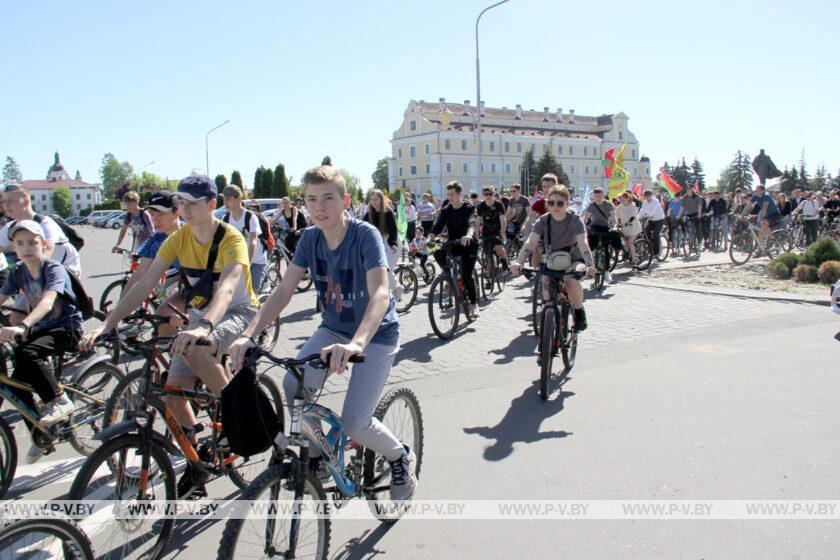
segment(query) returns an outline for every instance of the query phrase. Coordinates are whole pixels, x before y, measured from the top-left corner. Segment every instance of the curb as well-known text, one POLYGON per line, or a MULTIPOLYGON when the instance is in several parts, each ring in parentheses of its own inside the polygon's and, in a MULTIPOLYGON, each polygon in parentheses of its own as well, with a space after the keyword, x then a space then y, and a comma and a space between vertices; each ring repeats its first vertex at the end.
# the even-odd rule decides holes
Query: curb
POLYGON ((748 290, 686 284, 670 284, 630 278, 621 283, 645 287, 714 295, 749 299, 787 302, 825 306, 830 306, 831 302, 828 298, 821 298, 817 296, 794 296, 773 292, 763 292, 755 290, 748 290))

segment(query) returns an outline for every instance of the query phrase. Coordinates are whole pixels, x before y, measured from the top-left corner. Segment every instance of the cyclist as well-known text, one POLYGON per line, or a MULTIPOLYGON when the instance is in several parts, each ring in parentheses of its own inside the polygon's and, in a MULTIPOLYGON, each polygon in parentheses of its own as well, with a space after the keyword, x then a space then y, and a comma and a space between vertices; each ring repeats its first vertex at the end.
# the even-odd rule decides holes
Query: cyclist
MULTIPOLYGON (((303 178, 306 201, 316 227, 306 229, 287 273, 256 316, 228 350, 236 370, 241 368, 246 350, 255 346, 254 337, 279 316, 288 304, 306 269, 310 269, 324 309, 322 323, 299 351, 299 357, 320 351, 323 360, 329 355, 329 373, 345 373, 349 356, 365 353, 366 362, 354 365, 341 416, 345 428, 353 440, 386 458, 391 463, 391 496, 394 501, 410 500, 417 482, 415 471, 416 458, 414 452, 396 439, 389 429, 372 416, 388 376, 399 345, 400 329, 393 298, 389 296, 386 251, 380 232, 369 224, 350 217, 345 211, 349 204, 345 181, 339 170, 332 166, 323 165, 307 171, 303 178)), ((304 384, 313 395, 323 386, 328 372, 306 366, 304 384)), ((288 403, 292 405, 296 380, 289 373, 283 381, 288 403)), ((313 472, 318 472, 319 457, 314 457, 313 472)))
POLYGON ((637 259, 635 249, 635 241, 642 229, 638 216, 638 210, 634 202, 630 191, 624 191, 619 197, 620 203, 616 209, 616 213, 617 219, 622 236, 626 239, 627 246, 633 269, 637 264, 637 259))
POLYGON ((673 245, 675 238, 676 231, 679 226, 679 219, 682 208, 683 196, 681 191, 674 194, 674 198, 669 202, 667 215, 669 231, 669 239, 673 245))
POLYGON ((133 234, 132 248, 138 247, 147 241, 155 231, 150 215, 144 210, 140 209, 139 204, 140 199, 138 193, 133 191, 129 191, 123 195, 122 200, 126 210, 124 218, 124 222, 118 237, 117 243, 112 250, 114 253, 119 248, 124 239, 129 228, 132 230, 133 234))
MULTIPOLYGON (((546 173, 541 178, 541 189, 535 193, 536 198, 531 205, 529 215, 523 229, 526 235, 529 233, 535 221, 547 212, 546 202, 544 194, 552 187, 559 184, 559 179, 554 173, 546 173)), ((531 261, 534 268, 538 267, 542 257, 543 251, 542 243, 537 245, 535 252, 532 255, 531 261)), ((566 210, 575 213, 569 206, 566 210)))
POLYGON ((436 215, 435 205, 432 203, 431 194, 427 192, 422 195, 422 201, 417 209, 417 215, 423 230, 428 235, 431 231, 436 215))
POLYGON ((830 198, 825 203, 822 208, 826 216, 826 223, 828 227, 831 227, 832 223, 836 221, 840 215, 840 192, 835 190, 830 193, 830 198))
POLYGON ((416 226, 414 239, 408 244, 412 255, 419 258, 421 269, 424 268, 429 256, 427 246, 427 240, 425 236, 425 232, 423 226, 416 226))
POLYGON ((522 196, 521 192, 522 188, 518 183, 511 186, 511 195, 509 199, 506 217, 507 223, 509 224, 508 231, 508 236, 518 236, 528 216, 530 207, 530 203, 526 197, 522 196))
MULTIPOLYGON (((9 231, 18 259, 0 292, 0 304, 22 292, 27 314, 18 325, 0 329, 0 342, 13 342, 18 335, 24 340, 15 347, 13 357, 15 366, 11 378, 31 385, 46 407, 40 422, 49 426, 72 414, 74 406, 55 378, 50 355, 74 350, 82 329, 82 316, 77 306, 68 271, 62 266, 46 257, 47 245, 41 225, 31 220, 18 220, 9 231)), ((10 387, 19 400, 32 410, 36 410, 32 392, 10 387)), ((45 449, 35 445, 35 438, 26 456, 25 461, 31 465, 43 456, 45 449)), ((28 428, 32 430, 32 424, 24 418, 28 428)))
POLYGON ((638 213, 638 220, 647 219, 648 221, 645 227, 646 232, 651 241, 652 249, 654 255, 660 255, 660 234, 665 221, 665 216, 660 201, 654 198, 652 190, 644 190, 642 205, 638 213))
POLYGON ((695 239, 699 245, 701 237, 701 225, 700 220, 702 215, 703 203, 702 198, 697 193, 695 189, 691 187, 687 189, 686 194, 683 198, 681 211, 679 217, 682 222, 682 228, 685 233, 686 228, 685 225, 686 221, 690 222, 694 227, 695 239))
MULTIPOLYGON (((475 235, 475 206, 465 203, 461 197, 462 187, 458 181, 452 181, 446 185, 447 199, 449 203, 441 211, 432 229, 431 242, 446 229, 449 241, 460 239, 460 244, 452 245, 452 255, 460 255, 462 268, 461 273, 470 305, 469 313, 475 320, 480 315, 473 273, 478 251, 475 235)), ((436 251, 434 257, 441 269, 446 268, 446 260, 443 251, 436 251)))
POLYGON ((406 190, 402 194, 405 208, 407 224, 406 239, 411 240, 415 239, 415 232, 417 217, 417 208, 411 196, 406 190))
POLYGON ((395 291, 396 300, 399 300, 402 293, 403 287, 397 283, 394 273, 395 267, 400 256, 401 246, 397 226, 396 215, 390 201, 380 189, 372 189, 368 196, 368 212, 364 220, 374 226, 379 232, 385 245, 388 264, 389 288, 395 291))
POLYGON ((297 229, 297 219, 300 214, 297 208, 292 204, 290 197, 285 197, 281 199, 280 207, 273 215, 269 223, 272 228, 278 227, 286 232, 284 244, 289 253, 293 255, 299 237, 302 232, 297 229))
POLYGON ((588 243, 591 249, 597 250, 603 244, 606 249, 604 266, 604 280, 612 284, 613 279, 609 271, 610 248, 615 242, 611 228, 616 225, 615 208, 611 203, 605 200, 604 190, 600 187, 596 187, 593 191, 593 201, 587 206, 582 215, 584 221, 589 223, 588 243))
MULTIPOLYGON (((217 189, 213 180, 203 175, 190 175, 181 181, 175 194, 186 224, 168 237, 159 249, 149 270, 122 299, 104 323, 83 335, 83 347, 89 347, 99 335, 112 329, 145 299, 155 283, 175 260, 179 261, 185 286, 183 299, 191 305, 189 323, 178 335, 171 347, 171 360, 167 384, 185 388, 194 388, 196 377, 200 378, 211 392, 218 397, 229 379, 220 362, 222 352, 243 330, 256 313, 258 301, 252 289, 247 246, 241 234, 235 228, 212 217, 216 206, 217 189), (209 256, 214 246, 218 251, 212 269, 208 269, 209 256), (212 346, 195 346, 200 339, 210 339, 212 346)), ((166 397, 167 404, 178 422, 195 443, 194 427, 196 419, 188 402, 174 397, 166 397)), ((203 483, 192 469, 187 469, 178 484, 178 498, 206 496, 203 483)))
POLYGON ((802 223, 807 246, 817 240, 818 230, 819 213, 820 209, 814 198, 813 192, 809 191, 805 193, 803 202, 792 212, 794 216, 802 214, 802 223))
POLYGON ((260 222, 257 216, 258 211, 246 210, 243 204, 243 193, 240 187, 236 185, 229 185, 223 190, 224 204, 228 211, 222 217, 222 221, 231 225, 242 234, 245 239, 248 249, 248 255, 250 263, 250 274, 253 290, 258 293, 265 273, 266 263, 265 247, 259 237, 261 230, 260 222))
POLYGON ((764 247, 764 240, 779 224, 781 217, 778 207, 773 199, 772 195, 767 194, 764 185, 759 184, 756 188, 755 193, 750 200, 749 205, 745 208, 744 212, 752 211, 758 214, 761 224, 761 228, 758 236, 759 248, 756 252, 756 256, 760 256, 761 252, 760 248, 764 247))
POLYGON ((728 218, 727 213, 727 201, 723 198, 721 196, 719 191, 716 190, 711 192, 711 199, 708 206, 708 212, 710 216, 710 225, 716 225, 721 228, 724 242, 729 242, 728 218))
MULTIPOLYGON (((558 251, 569 251, 573 269, 578 262, 586 262, 586 274, 593 277, 595 273, 593 256, 587 242, 586 231, 582 218, 576 214, 568 212, 569 192, 564 185, 549 188, 546 203, 549 212, 537 220, 526 244, 529 249, 533 250, 542 238, 549 254, 558 251)), ((564 281, 573 309, 577 332, 583 332, 587 327, 583 291, 580 281, 570 276, 565 276, 564 281)), ((525 261, 524 250, 511 265, 511 270, 514 275, 518 274, 525 261)), ((542 276, 543 287, 547 286, 549 281, 548 276, 542 276)), ((542 298, 547 299, 547 294, 544 288, 542 298)))
POLYGON ((495 199, 495 188, 491 186, 485 186, 482 192, 484 200, 476 206, 476 228, 480 233, 485 252, 487 255, 491 246, 498 257, 504 270, 509 270, 504 246, 506 241, 505 234, 507 226, 503 204, 495 199))

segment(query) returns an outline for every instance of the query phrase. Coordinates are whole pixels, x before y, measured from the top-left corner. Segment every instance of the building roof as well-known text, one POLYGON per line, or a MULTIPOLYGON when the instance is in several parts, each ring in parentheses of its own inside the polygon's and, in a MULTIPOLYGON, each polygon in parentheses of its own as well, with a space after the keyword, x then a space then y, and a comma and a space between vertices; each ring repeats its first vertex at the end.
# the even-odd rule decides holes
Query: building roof
POLYGON ((60 180, 56 181, 40 180, 24 180, 20 184, 30 191, 37 190, 54 189, 60 187, 66 187, 70 189, 77 188, 98 188, 98 185, 94 184, 90 184, 82 181, 70 180, 60 180))

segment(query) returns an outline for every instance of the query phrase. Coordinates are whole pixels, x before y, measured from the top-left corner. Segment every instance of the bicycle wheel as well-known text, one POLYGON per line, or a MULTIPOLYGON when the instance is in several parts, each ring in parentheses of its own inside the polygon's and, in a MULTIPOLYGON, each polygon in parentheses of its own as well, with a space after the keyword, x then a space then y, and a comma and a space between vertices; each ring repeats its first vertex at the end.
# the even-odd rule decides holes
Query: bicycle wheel
MULTIPOLYGON (((402 387, 389 390, 380 400, 374 412, 374 417, 390 429, 396 438, 414 452, 416 460, 415 465, 415 475, 419 480, 423 456, 423 424, 421 410, 416 396, 409 388, 402 387)), ((375 491, 365 492, 369 507, 376 518, 386 523, 392 523, 398 520, 404 509, 390 500, 390 465, 384 457, 366 448, 363 471, 364 487, 368 489, 375 488, 375 491)))
POLYGON ((31 518, 5 520, 0 525, 0 560, 24 559, 46 559, 61 558, 77 560, 94 560, 94 555, 90 540, 80 528, 69 519, 49 514, 40 514, 31 518))
POLYGON ((312 472, 306 470, 303 490, 301 514, 297 524, 286 514, 294 498, 295 481, 289 479, 290 465, 285 463, 272 466, 257 477, 242 494, 239 500, 278 503, 277 507, 268 508, 266 514, 258 514, 251 518, 232 518, 227 521, 218 549, 217 560, 233 560, 237 558, 281 558, 292 557, 288 550, 292 527, 296 525, 296 547, 293 557, 297 559, 325 560, 328 556, 331 526, 327 498, 320 482, 312 472))
POLYGON ((409 310, 416 300, 418 294, 419 288, 418 280, 416 274, 411 266, 405 266, 401 265, 397 267, 396 276, 397 285, 403 288, 400 299, 396 303, 396 309, 398 313, 403 313, 409 310))
POLYGON ((603 289, 605 280, 604 270, 605 251, 603 247, 599 245, 594 254, 594 267, 596 271, 592 286, 593 289, 599 291, 603 289))
MULTIPOLYGON (((267 351, 271 351, 274 347, 279 338, 280 330, 280 319, 279 316, 261 332, 257 338, 260 348, 267 351)), ((259 299, 261 307, 268 299, 270 294, 263 294, 259 299)))
POLYGON ((486 254, 482 260, 481 284, 482 292, 490 296, 492 296, 495 286, 495 275, 496 271, 493 256, 489 254, 486 254))
POLYGON ((541 277, 538 273, 534 278, 534 279, 531 291, 531 308, 532 324, 535 336, 539 337, 541 330, 541 319, 540 312, 542 300, 541 287, 541 277))
POLYGON ((520 248, 518 243, 515 237, 510 237, 507 241, 505 248, 506 248, 506 252, 510 261, 515 260, 518 255, 520 248))
POLYGON ((431 262, 427 262, 422 270, 422 277, 426 285, 430 284, 434 280, 435 274, 435 267, 431 262))
MULTIPOLYGON (((480 280, 479 274, 474 267, 472 273, 473 278, 473 282, 476 290, 476 304, 480 300, 486 301, 488 297, 483 285, 480 280)), ((464 298, 464 303, 467 303, 468 298, 464 298)))
POLYGON ((540 399, 544 401, 548 399, 549 391, 549 382, 552 376, 552 372, 555 344, 555 340, 557 336, 555 318, 555 312, 553 307, 548 306, 542 309, 541 325, 542 323, 540 346, 540 364, 541 368, 539 393, 540 399))
POLYGON ((772 232, 772 240, 777 245, 779 252, 791 252, 793 249, 793 240, 789 230, 779 229, 772 232))
POLYGON ((610 261, 609 271, 612 272, 623 258, 623 251, 618 250, 614 247, 611 247, 607 250, 612 251, 612 257, 610 261))
POLYGON ((15 439, 11 428, 7 422, 0 416, 0 499, 3 498, 10 487, 14 478, 17 464, 17 448, 15 439))
POLYGON ((571 306, 568 302, 562 305, 560 317, 560 334, 563 363, 567 370, 571 369, 575 363, 578 340, 578 333, 575 327, 574 320, 574 315, 571 306))
POLYGON ((662 262, 666 261, 669 256, 671 248, 669 238, 665 233, 661 234, 659 239, 660 247, 659 252, 656 256, 657 262, 662 262))
MULTIPOLYGON (((261 473, 268 467, 274 446, 270 446, 268 450, 255 456, 247 457, 241 457, 234 462, 232 468, 228 472, 228 476, 237 487, 244 489, 261 473)), ((258 385, 265 392, 281 422, 280 430, 283 431, 285 425, 283 400, 281 391, 276 382, 267 374, 263 374, 258 377, 258 385)))
POLYGON ((501 259, 497 255, 493 255, 495 275, 496 286, 499 293, 503 292, 506 286, 507 279, 509 272, 503 268, 501 264, 501 259))
POLYGON ((148 443, 148 469, 142 469, 144 447, 139 434, 124 434, 106 442, 87 458, 75 478, 67 499, 93 502, 99 500, 92 514, 79 522, 80 527, 89 535, 99 558, 115 559, 152 559, 160 557, 170 539, 174 524, 174 518, 166 516, 144 519, 136 506, 146 502, 164 500, 175 503, 176 498, 175 471, 165 450, 153 441, 148 443), (140 481, 145 481, 145 489, 141 495, 140 481))
POLYGON ((118 301, 121 299, 123 291, 127 282, 127 278, 123 278, 113 282, 107 286, 100 297, 98 309, 104 313, 113 309, 118 301))
POLYGON ((653 257, 650 242, 641 235, 634 243, 638 270, 646 270, 650 265, 653 257))
POLYGON ((152 429, 156 432, 171 440, 172 436, 165 422, 163 410, 145 402, 141 395, 141 385, 144 375, 144 371, 140 369, 126 374, 113 391, 105 404, 102 424, 104 429, 130 418, 131 413, 147 407, 152 416, 152 429))
POLYGON ((730 259, 734 264, 739 266, 744 264, 749 261, 753 254, 756 245, 754 237, 748 231, 744 231, 736 236, 730 241, 729 252, 730 259))
POLYGON ((79 388, 85 395, 78 395, 68 390, 76 408, 69 419, 69 424, 74 427, 69 440, 72 447, 79 453, 83 455, 89 455, 102 444, 94 438, 104 429, 105 403, 124 378, 122 373, 114 364, 107 362, 98 362, 82 373, 69 388, 79 388))
POLYGON ((459 322, 461 305, 460 296, 450 277, 445 274, 441 274, 433 281, 429 292, 428 307, 430 321, 434 332, 440 339, 445 340, 452 338, 459 322))
POLYGON ((313 280, 310 271, 307 269, 296 287, 297 292, 305 292, 312 286, 313 280))

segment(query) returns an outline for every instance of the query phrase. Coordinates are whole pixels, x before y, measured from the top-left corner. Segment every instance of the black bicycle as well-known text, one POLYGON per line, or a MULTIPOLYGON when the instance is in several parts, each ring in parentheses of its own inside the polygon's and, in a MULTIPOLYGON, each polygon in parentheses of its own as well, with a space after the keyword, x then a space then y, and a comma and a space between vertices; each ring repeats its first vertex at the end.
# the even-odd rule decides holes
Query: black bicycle
POLYGON ((503 267, 501 259, 495 252, 494 247, 498 238, 491 236, 480 240, 482 250, 480 259, 481 267, 482 295, 491 297, 494 291, 502 292, 506 286, 508 273, 503 267))
MULTIPOLYGON (((462 309, 468 322, 472 322, 473 318, 470 312, 469 303, 461 273, 461 257, 452 254, 451 248, 460 242, 460 240, 447 240, 438 246, 430 243, 429 247, 434 250, 441 250, 445 252, 445 261, 446 265, 431 284, 428 300, 428 308, 431 325, 435 333, 440 339, 445 340, 452 338, 458 326, 462 309)), ((481 284, 477 271, 473 268, 472 273, 478 297, 481 284)))
POLYGON ((29 560, 63 558, 67 560, 93 560, 95 556, 90 541, 83 531, 71 520, 60 516, 44 512, 31 517, 3 520, 0 524, 0 560, 29 560))

